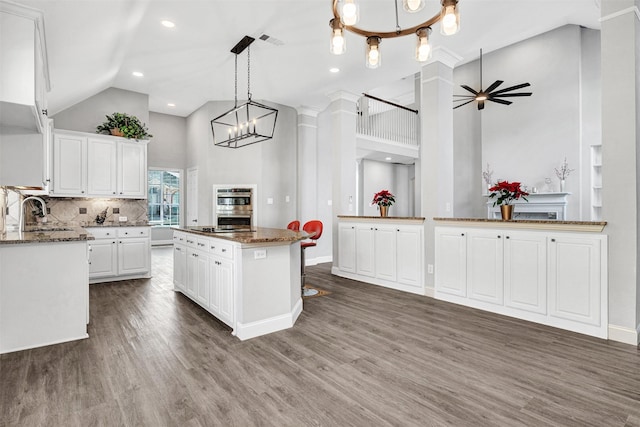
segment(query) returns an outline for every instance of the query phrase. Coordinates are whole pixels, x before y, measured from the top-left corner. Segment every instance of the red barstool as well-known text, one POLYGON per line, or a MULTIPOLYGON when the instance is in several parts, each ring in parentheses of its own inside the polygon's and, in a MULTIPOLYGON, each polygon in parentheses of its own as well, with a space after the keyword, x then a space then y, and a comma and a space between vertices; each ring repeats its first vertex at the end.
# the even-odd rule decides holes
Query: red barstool
POLYGON ((295 221, 291 221, 287 226, 287 229, 295 231, 299 231, 300 229, 300 221, 297 220, 293 220, 295 221))
POLYGON ((310 238, 312 241, 303 241, 301 244, 301 272, 302 292, 302 296, 311 296, 315 295, 319 292, 314 289, 304 289, 306 276, 305 273, 305 248, 316 246, 316 241, 321 237, 323 230, 323 225, 321 221, 317 220, 312 220, 305 223, 303 227, 304 231, 312 235, 310 238))

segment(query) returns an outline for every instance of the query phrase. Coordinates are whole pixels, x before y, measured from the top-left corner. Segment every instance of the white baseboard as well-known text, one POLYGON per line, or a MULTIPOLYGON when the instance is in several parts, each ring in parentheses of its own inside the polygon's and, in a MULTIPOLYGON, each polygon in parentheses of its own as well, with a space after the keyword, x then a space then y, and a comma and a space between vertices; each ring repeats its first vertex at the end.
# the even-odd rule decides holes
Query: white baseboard
POLYGON ((300 314, 302 310, 302 299, 300 298, 296 303, 291 312, 286 314, 258 321, 245 324, 238 322, 237 321, 234 333, 240 340, 245 340, 267 334, 290 328, 292 327, 300 314))
POLYGON ((332 256, 325 256, 321 257, 311 258, 306 258, 305 261, 305 266, 309 266, 316 265, 322 263, 332 262, 332 256))
POLYGON ((610 324, 608 326, 608 339, 610 340, 619 342, 636 346, 640 343, 640 323, 635 330, 628 328, 610 324))
POLYGON ((0 354, 4 354, 12 352, 21 351, 52 345, 64 343, 89 338, 88 332, 75 337, 70 337, 59 340, 49 341, 50 342, 39 343, 35 345, 29 345, 6 349, 0 349, 0 354))
POLYGON ((425 296, 432 297, 430 298, 435 298, 435 291, 433 287, 431 287, 425 286, 425 296))

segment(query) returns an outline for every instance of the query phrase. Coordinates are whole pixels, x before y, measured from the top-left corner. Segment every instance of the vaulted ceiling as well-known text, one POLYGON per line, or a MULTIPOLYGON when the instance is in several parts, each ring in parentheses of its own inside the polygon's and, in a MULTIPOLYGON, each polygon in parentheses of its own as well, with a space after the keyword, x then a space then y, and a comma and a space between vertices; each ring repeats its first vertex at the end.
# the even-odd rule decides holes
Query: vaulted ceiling
MULTIPOLYGON (((234 97, 234 56, 229 50, 246 34, 257 38, 264 34, 271 37, 268 41, 257 40, 251 47, 251 89, 254 99, 263 99, 295 107, 301 106, 322 109, 328 102, 327 94, 339 90, 361 93, 380 87, 389 87, 420 70, 421 64, 414 60, 415 37, 411 36, 384 40, 381 45, 383 62, 380 68, 371 70, 364 67, 364 38, 347 32, 347 53, 338 57, 329 53, 329 20, 332 16, 330 0, 16 0, 44 11, 52 90, 49 97, 50 112, 54 114, 109 87, 114 87, 149 94, 150 111, 186 116, 209 100, 228 100, 234 97), (163 19, 176 23, 171 30, 161 25, 163 19), (132 71, 141 71, 145 77, 133 77, 132 71), (338 73, 330 73, 332 66, 341 69, 338 73)), ((566 24, 576 24, 599 29, 599 1, 593 0, 460 0, 461 32, 451 37, 440 36, 438 28, 434 28, 431 42, 462 57, 461 63, 476 59, 480 48, 486 53, 566 24)), ((360 0, 361 26, 380 31, 393 31, 395 27, 394 0, 360 0)), ((439 10, 439 0, 427 0, 421 16, 400 14, 400 25, 406 28, 427 19, 439 10)), ((246 98, 246 53, 239 56, 239 98, 246 98)), ((401 90, 388 91, 388 97, 402 96, 401 90)))

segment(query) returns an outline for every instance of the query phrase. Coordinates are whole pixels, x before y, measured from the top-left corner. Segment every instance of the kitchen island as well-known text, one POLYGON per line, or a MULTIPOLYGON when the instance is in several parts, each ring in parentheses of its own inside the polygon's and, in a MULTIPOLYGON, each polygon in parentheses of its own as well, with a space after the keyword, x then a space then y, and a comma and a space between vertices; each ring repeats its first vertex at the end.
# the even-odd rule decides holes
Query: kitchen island
POLYGON ((607 222, 536 220, 513 220, 507 221, 477 218, 435 218, 435 298, 447 301, 602 338, 608 338, 607 234, 601 234, 607 222))
POLYGON ((24 232, 9 232, 0 236, 0 353, 5 353, 75 340, 88 337, 86 326, 89 320, 88 289, 88 272, 87 241, 94 238, 82 228, 68 227, 42 229, 24 232))
POLYGON ((231 232, 214 232, 211 227, 174 228, 174 289, 192 300, 232 328, 232 334, 243 340, 274 332, 292 327, 302 310, 300 260, 300 241, 310 236, 306 232, 257 227, 254 231, 231 232))

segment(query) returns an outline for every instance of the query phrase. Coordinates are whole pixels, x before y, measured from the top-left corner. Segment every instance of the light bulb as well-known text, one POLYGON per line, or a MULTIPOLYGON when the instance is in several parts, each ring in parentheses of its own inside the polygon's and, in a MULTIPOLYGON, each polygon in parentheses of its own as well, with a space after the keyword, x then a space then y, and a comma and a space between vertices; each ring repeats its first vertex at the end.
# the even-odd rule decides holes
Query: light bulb
POLYGON ((336 55, 342 55, 346 50, 346 41, 344 37, 343 27, 340 20, 332 19, 330 21, 331 31, 330 48, 330 52, 336 55))
POLYGON ((404 10, 410 13, 414 13, 420 11, 424 6, 424 0, 403 0, 403 6, 404 10))
POLYGON ((359 18, 358 9, 357 5, 354 2, 354 0, 344 0, 342 8, 342 20, 344 24, 351 26, 357 23, 359 18))
POLYGON ((444 35, 452 35, 458 32, 460 27, 459 18, 459 10, 456 4, 449 4, 443 5, 441 13, 441 33, 444 35))
POLYGON ((381 63, 381 56, 379 46, 381 39, 376 36, 371 36, 367 38, 366 59, 366 67, 369 68, 374 69, 379 67, 381 63))
POLYGON ((428 37, 432 29, 428 27, 426 28, 420 28, 416 33, 418 37, 416 48, 415 57, 417 61, 422 62, 427 61, 431 56, 431 48, 428 37))

